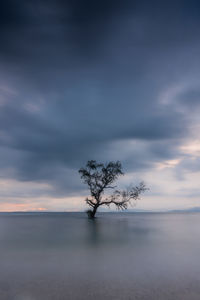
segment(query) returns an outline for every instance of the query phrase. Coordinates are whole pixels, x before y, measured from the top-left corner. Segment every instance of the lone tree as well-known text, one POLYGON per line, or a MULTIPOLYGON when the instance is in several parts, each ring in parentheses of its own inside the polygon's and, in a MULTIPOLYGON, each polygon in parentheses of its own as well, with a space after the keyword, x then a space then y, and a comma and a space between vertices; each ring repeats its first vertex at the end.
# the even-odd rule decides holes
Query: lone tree
POLYGON ((121 209, 122 210, 127 209, 129 204, 133 201, 139 199, 140 194, 147 190, 146 185, 142 182, 137 186, 133 186, 126 190, 120 191, 115 189, 117 187, 112 184, 117 180, 119 176, 123 175, 121 163, 119 161, 115 162, 110 162, 105 164, 101 163, 97 163, 94 159, 87 162, 87 163, 85 168, 80 168, 79 172, 85 184, 87 184, 89 188, 91 197, 85 199, 86 203, 91 207, 87 212, 89 218, 94 218, 97 210, 99 206, 105 205, 109 207, 112 204, 116 205, 117 209, 121 209), (112 194, 108 196, 104 195, 104 194, 107 189, 114 189, 112 194))

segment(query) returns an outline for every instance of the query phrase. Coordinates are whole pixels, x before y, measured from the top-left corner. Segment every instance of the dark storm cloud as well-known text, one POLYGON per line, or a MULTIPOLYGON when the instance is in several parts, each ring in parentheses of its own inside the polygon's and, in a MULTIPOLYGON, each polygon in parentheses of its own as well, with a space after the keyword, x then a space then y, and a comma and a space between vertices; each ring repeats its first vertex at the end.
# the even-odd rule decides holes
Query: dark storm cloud
MULTIPOLYGON (((45 181, 56 187, 58 193, 73 192, 80 188, 76 170, 89 159, 98 159, 102 160, 121 159, 129 171, 151 168, 155 162, 165 159, 171 159, 179 155, 178 148, 180 142, 188 133, 188 117, 186 113, 176 109, 181 102, 186 102, 189 91, 184 92, 180 101, 176 99, 171 105, 164 105, 160 102, 161 92, 182 79, 186 71, 191 80, 198 74, 199 65, 198 58, 200 25, 199 18, 199 3, 194 1, 162 1, 91 1, 19 1, 1 1, 0 8, 0 94, 1 98, 0 115, 0 132, 1 152, 4 159, 0 165, 3 175, 9 177, 14 177, 20 180, 45 181), (127 140, 145 141, 145 145, 132 147, 127 140), (126 147, 130 147, 130 152, 126 155, 126 147)), ((196 95, 192 95, 194 102, 198 101, 196 95)))
POLYGON ((20 54, 27 56, 34 52, 39 60, 42 53, 38 56, 37 49, 38 45, 40 50, 48 51, 48 47, 51 45, 50 53, 46 53, 48 58, 54 53, 53 45, 57 44, 56 55, 61 51, 63 56, 60 60, 64 61, 64 51, 66 56, 73 53, 79 56, 83 59, 83 55, 88 56, 88 50, 91 57, 99 47, 99 43, 104 32, 108 27, 108 23, 112 22, 111 17, 128 5, 128 1, 124 6, 121 1, 94 1, 90 0, 82 1, 23 1, 19 3, 13 0, 1 1, 0 8, 0 18, 2 46, 1 52, 8 52, 13 58, 14 54, 20 58, 20 54), (15 49, 10 52, 9 46, 15 49), (10 38, 8 41, 8 34, 10 38), (62 48, 58 48, 62 45, 62 48), (28 50, 27 54, 25 50, 28 50))
POLYGON ((183 93, 177 97, 178 99, 176 100, 180 103, 179 104, 184 106, 188 109, 191 109, 189 110, 195 109, 195 110, 200 108, 200 89, 198 88, 188 89, 185 93, 183 93))

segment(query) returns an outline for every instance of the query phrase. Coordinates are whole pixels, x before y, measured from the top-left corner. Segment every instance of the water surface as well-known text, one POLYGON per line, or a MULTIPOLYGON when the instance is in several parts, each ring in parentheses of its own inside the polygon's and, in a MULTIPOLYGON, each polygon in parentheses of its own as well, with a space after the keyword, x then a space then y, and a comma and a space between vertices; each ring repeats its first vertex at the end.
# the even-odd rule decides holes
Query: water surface
POLYGON ((85 214, 79 213, 35 213, 5 214, 1 213, 0 218, 0 300, 30 300, 101 299, 138 299, 153 300, 157 299, 168 300, 200 300, 200 213, 167 213, 163 214, 137 213, 101 213, 95 221, 88 220, 85 214))

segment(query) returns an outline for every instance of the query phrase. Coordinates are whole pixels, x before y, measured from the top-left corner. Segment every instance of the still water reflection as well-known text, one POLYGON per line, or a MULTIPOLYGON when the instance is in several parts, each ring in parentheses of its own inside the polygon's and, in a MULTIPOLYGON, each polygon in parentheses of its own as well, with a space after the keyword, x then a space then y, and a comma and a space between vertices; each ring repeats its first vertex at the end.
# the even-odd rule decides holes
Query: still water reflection
POLYGON ((199 259, 200 247, 200 213, 176 214, 144 214, 122 213, 116 214, 112 213, 100 214, 95 221, 87 219, 84 213, 42 213, 40 214, 0 214, 0 299, 25 299, 30 300, 35 299, 39 300, 52 299, 125 299, 174 299, 178 300, 191 299, 200 299, 200 263, 199 259))

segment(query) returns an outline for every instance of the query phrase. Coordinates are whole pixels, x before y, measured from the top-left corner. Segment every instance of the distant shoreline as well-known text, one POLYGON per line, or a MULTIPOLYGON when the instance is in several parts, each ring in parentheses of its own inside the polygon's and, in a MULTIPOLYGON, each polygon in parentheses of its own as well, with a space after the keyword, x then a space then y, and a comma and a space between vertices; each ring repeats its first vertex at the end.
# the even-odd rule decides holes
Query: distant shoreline
MULTIPOLYGON (((178 213, 200 213, 200 208, 190 208, 192 209, 180 210, 168 210, 162 211, 138 210, 118 211, 101 211, 97 214, 99 215, 106 214, 115 214, 113 215, 121 214, 119 215, 126 214, 159 214, 178 213)), ((0 215, 15 214, 13 215, 24 214, 29 214, 27 215, 35 214, 41 215, 48 214, 85 214, 85 211, 6 211, 0 211, 0 215)))

